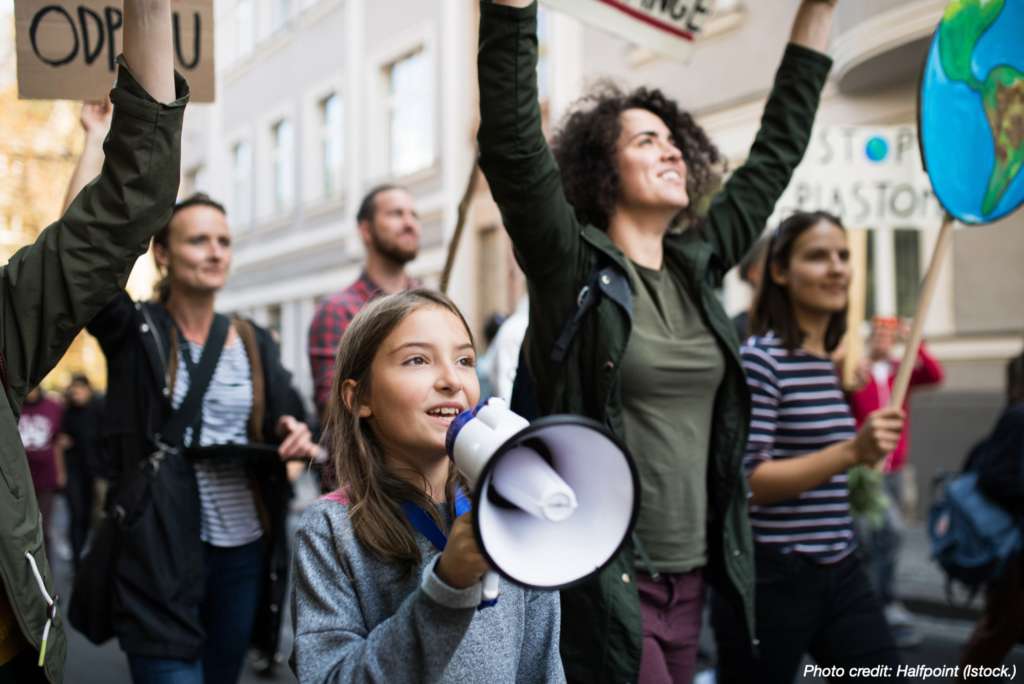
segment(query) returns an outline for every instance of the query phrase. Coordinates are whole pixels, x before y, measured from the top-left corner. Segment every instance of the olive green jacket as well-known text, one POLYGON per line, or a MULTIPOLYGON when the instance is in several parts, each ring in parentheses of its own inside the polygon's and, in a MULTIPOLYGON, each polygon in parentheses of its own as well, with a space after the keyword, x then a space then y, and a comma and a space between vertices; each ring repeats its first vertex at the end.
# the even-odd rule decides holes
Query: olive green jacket
MULTIPOLYGON (((525 354, 543 413, 578 413, 598 420, 625 441, 619 368, 631 331, 632 294, 623 254, 602 230, 580 223, 564 195, 558 169, 543 136, 536 81, 536 5, 520 10, 484 2, 481 7, 480 44, 478 59, 481 110, 480 161, 527 279, 531 306, 525 354), (603 290, 597 306, 585 317, 563 363, 552 361, 551 352, 584 284, 596 267, 605 268, 597 285, 603 290)), ((665 267, 681 276, 725 358, 726 372, 715 397, 707 479, 708 503, 708 580, 743 613, 753 635, 754 570, 746 485, 741 466, 748 431, 750 400, 738 353, 739 339, 716 294, 726 274, 756 240, 805 151, 818 103, 831 63, 825 55, 791 44, 786 50, 758 135, 745 164, 734 172, 712 203, 702 229, 667 233, 664 243, 665 267)), ((562 592, 562 651, 569 680, 596 682, 635 682, 643 642, 632 549, 629 545, 597 579, 562 592)))
MULTIPOLYGON (((177 77, 176 88, 179 99, 169 105, 157 104, 132 77, 122 61, 117 83, 111 94, 114 110, 110 132, 104 144, 105 160, 100 176, 83 189, 62 217, 43 231, 33 244, 20 249, 0 271, 0 350, 6 362, 7 387, 0 391, 0 576, 24 639, 39 652, 49 607, 36 581, 29 555, 35 561, 48 594, 53 597, 55 589, 43 545, 42 522, 18 428, 17 418, 24 396, 54 367, 82 327, 122 289, 137 258, 146 251, 150 236, 168 222, 179 185, 181 128, 189 90, 183 78, 177 77)), ((45 656, 45 675, 50 682, 62 682, 66 643, 59 607, 48 635, 45 656)))

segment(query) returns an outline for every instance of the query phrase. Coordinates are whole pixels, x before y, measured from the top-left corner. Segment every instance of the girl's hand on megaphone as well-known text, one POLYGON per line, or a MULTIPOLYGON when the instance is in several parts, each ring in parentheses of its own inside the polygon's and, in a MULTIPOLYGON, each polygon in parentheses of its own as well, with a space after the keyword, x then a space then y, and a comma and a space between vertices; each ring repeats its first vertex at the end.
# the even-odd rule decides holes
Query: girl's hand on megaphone
POLYGON ((465 589, 479 582, 482 576, 490 569, 477 544, 472 526, 472 515, 467 513, 455 519, 448 537, 446 546, 435 568, 435 572, 440 579, 450 586, 457 589, 465 589))

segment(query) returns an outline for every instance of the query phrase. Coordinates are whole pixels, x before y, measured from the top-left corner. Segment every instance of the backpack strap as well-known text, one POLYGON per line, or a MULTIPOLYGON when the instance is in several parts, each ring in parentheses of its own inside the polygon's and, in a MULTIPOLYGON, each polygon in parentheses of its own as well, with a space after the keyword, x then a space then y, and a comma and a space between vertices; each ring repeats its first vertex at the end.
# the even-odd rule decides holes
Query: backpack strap
POLYGON ((566 321, 552 349, 551 360, 558 365, 564 363, 573 340, 587 314, 599 303, 602 296, 607 296, 618 304, 632 317, 633 309, 633 300, 628 278, 622 274, 621 269, 602 254, 598 260, 587 281, 577 295, 575 308, 572 314, 566 321))
POLYGON ((248 424, 248 431, 251 442, 263 442, 263 425, 267 407, 267 390, 262 358, 257 338, 254 324, 248 320, 235 315, 233 319, 233 325, 239 336, 248 355, 251 377, 253 402, 248 424))
MULTIPOLYGON (((633 299, 628 277, 624 276, 620 268, 605 255, 600 254, 587 280, 578 293, 573 312, 566 320, 553 346, 550 356, 551 361, 558 365, 564 364, 573 341, 588 313, 596 307, 603 296, 607 296, 621 306, 631 318, 633 311, 633 299)), ((529 341, 529 330, 520 351, 516 376, 514 381, 510 407, 513 411, 529 420, 540 416, 540 411, 534 384, 526 362, 525 348, 529 341)))
POLYGON ((600 278, 602 274, 602 269, 596 267, 586 282, 578 293, 574 312, 566 321, 552 349, 551 360, 557 364, 563 364, 567 355, 569 348, 587 313, 597 305, 601 297, 600 278))
MULTIPOLYGON (((173 412, 157 436, 158 447, 162 450, 167 447, 174 449, 182 446, 185 430, 196 421, 201 425, 201 411, 203 398, 212 378, 226 340, 230 325, 229 318, 218 313, 214 318, 209 335, 205 343, 198 363, 193 363, 188 345, 182 343, 183 356, 189 369, 189 388, 179 408, 173 412)), ((193 443, 198 446, 199 432, 195 428, 192 437, 193 443)))
POLYGON ((342 487, 321 496, 321 500, 331 501, 338 504, 349 506, 350 501, 347 488, 342 487))

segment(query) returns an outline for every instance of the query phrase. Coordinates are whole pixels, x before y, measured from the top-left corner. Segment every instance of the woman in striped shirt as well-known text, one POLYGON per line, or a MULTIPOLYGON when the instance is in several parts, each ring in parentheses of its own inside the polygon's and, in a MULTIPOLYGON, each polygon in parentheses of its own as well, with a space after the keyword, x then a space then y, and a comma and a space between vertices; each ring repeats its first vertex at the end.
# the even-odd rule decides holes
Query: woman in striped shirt
POLYGON ((168 446, 160 433, 185 402, 208 341, 217 339, 216 299, 227 280, 232 254, 231 234, 224 207, 200 192, 176 204, 169 222, 154 236, 153 255, 162 276, 155 301, 134 303, 121 291, 87 327, 99 341, 108 361, 108 390, 103 432, 105 444, 116 471, 108 507, 123 510, 113 589, 115 607, 112 629, 126 655, 134 684, 231 684, 239 679, 250 643, 269 656, 276 650, 288 559, 285 519, 291 491, 282 460, 313 457, 318 450, 302 417, 303 408, 270 332, 238 316, 230 320, 194 421, 168 446), (148 480, 144 503, 128 502, 141 466, 148 480))
POLYGON ((851 272, 845 232, 836 216, 821 212, 795 214, 780 225, 768 247, 768 268, 754 308, 751 328, 756 334, 743 345, 742 356, 752 400, 752 419, 745 463, 750 492, 750 515, 756 553, 756 649, 744 647, 740 620, 723 604, 715 602, 714 619, 720 657, 719 682, 792 682, 806 652, 822 667, 895 665, 899 659, 878 601, 858 558, 849 507, 846 471, 856 464, 872 465, 897 446, 903 420, 900 409, 881 409, 870 415, 858 433, 830 356, 844 335, 851 272))

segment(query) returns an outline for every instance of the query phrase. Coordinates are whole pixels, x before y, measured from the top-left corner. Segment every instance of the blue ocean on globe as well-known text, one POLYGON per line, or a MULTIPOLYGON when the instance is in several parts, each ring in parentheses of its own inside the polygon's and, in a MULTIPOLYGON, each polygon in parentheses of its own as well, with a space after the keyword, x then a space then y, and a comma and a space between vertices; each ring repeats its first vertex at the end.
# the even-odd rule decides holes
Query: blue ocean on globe
MULTIPOLYGON (((921 87, 921 125, 920 136, 923 154, 935 194, 946 210, 960 221, 967 223, 987 223, 1005 216, 1024 203, 1024 172, 1019 173, 1010 183, 1006 192, 991 212, 983 215, 982 204, 987 185, 995 166, 995 145, 980 95, 963 83, 951 81, 943 71, 938 48, 938 32, 933 39, 921 87)), ((972 69, 976 77, 982 81, 994 66, 1008 64, 1024 72, 1024 0, 1006 0, 1004 7, 995 23, 982 35, 972 54, 972 69)))
POLYGON ((1024 7, 1024 3, 1019 0, 1008 0, 1005 5, 997 21, 980 39, 973 53, 973 69, 978 78, 983 78, 993 68, 1002 64, 1011 64, 1024 69, 1024 7))

